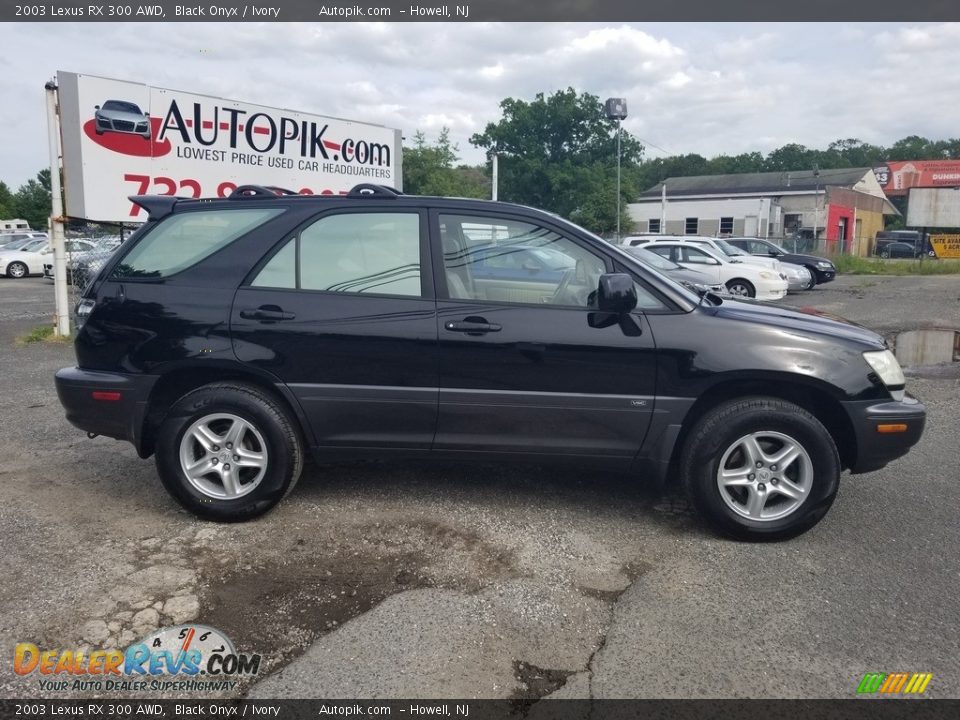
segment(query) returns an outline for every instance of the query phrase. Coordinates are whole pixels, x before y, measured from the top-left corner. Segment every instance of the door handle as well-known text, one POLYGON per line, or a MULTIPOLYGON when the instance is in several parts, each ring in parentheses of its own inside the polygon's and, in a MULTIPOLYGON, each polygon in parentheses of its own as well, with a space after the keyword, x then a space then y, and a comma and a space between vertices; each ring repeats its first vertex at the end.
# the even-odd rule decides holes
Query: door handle
POLYGON ((296 317, 294 313, 284 311, 279 306, 273 305, 265 305, 255 309, 245 309, 240 311, 240 317, 246 319, 265 321, 270 321, 291 320, 296 317))
POLYGON ((501 330, 503 326, 496 324, 487 322, 480 318, 474 319, 470 317, 462 321, 449 321, 445 322, 444 326, 446 330, 454 332, 462 332, 471 335, 482 335, 491 332, 497 332, 501 330))

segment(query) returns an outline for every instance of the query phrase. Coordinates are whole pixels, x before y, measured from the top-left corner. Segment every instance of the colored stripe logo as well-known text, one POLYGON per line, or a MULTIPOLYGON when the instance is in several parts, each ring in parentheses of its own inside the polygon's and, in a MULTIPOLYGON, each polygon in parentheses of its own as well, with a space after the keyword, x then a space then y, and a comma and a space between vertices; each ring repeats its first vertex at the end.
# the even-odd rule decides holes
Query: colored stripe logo
POLYGON ((933 677, 932 673, 913 673, 899 672, 897 673, 866 673, 857 688, 857 694, 923 694, 933 677))

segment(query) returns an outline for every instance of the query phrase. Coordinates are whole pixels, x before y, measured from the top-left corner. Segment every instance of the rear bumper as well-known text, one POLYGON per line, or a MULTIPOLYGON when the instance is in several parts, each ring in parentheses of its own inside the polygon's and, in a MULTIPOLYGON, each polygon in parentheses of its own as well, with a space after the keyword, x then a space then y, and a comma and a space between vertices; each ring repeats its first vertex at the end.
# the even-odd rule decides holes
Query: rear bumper
POLYGON ((55 383, 59 399, 65 410, 67 420, 76 427, 86 432, 132 442, 140 453, 143 426, 150 392, 156 380, 156 376, 100 372, 71 367, 62 369, 55 374, 55 383))
POLYGON ((906 395, 903 401, 892 401, 878 403, 874 401, 850 402, 844 404, 855 433, 857 445, 856 461, 851 469, 852 474, 869 472, 883 467, 893 460, 904 455, 920 440, 925 424, 925 408, 916 398, 906 395), (878 426, 902 425, 906 428, 897 432, 879 432, 878 426))

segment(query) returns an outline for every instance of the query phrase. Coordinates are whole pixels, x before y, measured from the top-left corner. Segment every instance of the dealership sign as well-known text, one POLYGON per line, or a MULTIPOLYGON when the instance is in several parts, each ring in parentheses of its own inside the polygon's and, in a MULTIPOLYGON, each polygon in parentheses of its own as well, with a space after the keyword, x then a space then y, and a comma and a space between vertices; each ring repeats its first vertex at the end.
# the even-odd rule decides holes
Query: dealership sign
POLYGON ((960 160, 944 160, 942 161, 911 161, 891 162, 874 168, 874 175, 887 196, 907 195, 910 188, 960 187, 960 160))
POLYGON ((312 115, 133 83, 60 71, 58 77, 66 205, 66 215, 98 221, 135 222, 146 219, 142 210, 128 201, 128 195, 155 194, 188 197, 227 197, 239 185, 250 184, 281 187, 305 194, 343 194, 357 183, 368 182, 401 188, 401 131, 373 124, 312 115))

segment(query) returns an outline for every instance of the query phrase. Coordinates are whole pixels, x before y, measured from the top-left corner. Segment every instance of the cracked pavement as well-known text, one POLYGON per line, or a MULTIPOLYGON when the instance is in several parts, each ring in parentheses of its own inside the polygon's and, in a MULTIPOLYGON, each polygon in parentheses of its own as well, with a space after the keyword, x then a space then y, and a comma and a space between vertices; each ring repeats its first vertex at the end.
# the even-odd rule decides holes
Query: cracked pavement
MULTIPOLYGON (((956 432, 960 419, 960 375, 954 367, 910 373, 909 388, 928 404, 928 430, 914 452, 877 473, 842 478, 839 496, 827 518, 811 532, 788 543, 748 545, 710 535, 676 495, 658 496, 631 477, 571 467, 553 468, 402 463, 310 464, 296 490, 277 510, 254 522, 228 526, 201 522, 180 510, 160 487, 152 462, 139 460, 130 446, 102 438, 88 440, 65 422, 52 385, 52 372, 73 360, 71 347, 50 342, 18 347, 12 340, 50 317, 53 289, 42 280, 0 281, 0 341, 7 371, 0 377, 0 448, 6 461, 0 469, 0 572, 0 635, 5 653, 24 640, 50 647, 118 645, 159 625, 192 620, 224 629, 241 651, 263 653, 265 666, 258 680, 227 692, 255 697, 499 698, 734 697, 851 697, 864 671, 934 672, 928 696, 960 697, 958 505, 960 501, 956 432)), ((844 278, 788 302, 829 310, 887 332, 916 327, 960 326, 960 277, 844 278)), ((0 664, 0 696, 42 697, 36 679, 15 676, 9 659, 0 664)))

